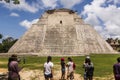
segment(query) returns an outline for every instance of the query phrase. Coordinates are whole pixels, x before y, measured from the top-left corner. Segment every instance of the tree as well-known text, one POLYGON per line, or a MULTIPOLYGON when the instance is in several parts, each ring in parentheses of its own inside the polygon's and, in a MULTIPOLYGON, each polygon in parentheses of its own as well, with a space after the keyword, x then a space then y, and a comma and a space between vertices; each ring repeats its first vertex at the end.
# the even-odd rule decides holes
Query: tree
MULTIPOLYGON (((18 0, 3 0, 7 3, 13 2, 15 4, 20 4, 20 1, 18 0)), ((2 0, 0 0, 0 1, 4 1, 2 0)))
POLYGON ((119 46, 120 44, 120 40, 118 40, 119 46))
POLYGON ((7 37, 7 38, 2 40, 2 44, 7 43, 9 43, 13 41, 14 39, 11 37, 7 37))
POLYGON ((113 40, 113 38, 107 38, 106 42, 107 41, 110 45, 113 40))
POLYGON ((3 36, 1 35, 3 34, 0 34, 0 38, 1 40, 3 36))
POLYGON ((11 37, 7 37, 6 39, 2 39, 2 43, 0 43, 0 53, 4 53, 8 52, 8 51, 17 40, 18 39, 15 39, 11 37))

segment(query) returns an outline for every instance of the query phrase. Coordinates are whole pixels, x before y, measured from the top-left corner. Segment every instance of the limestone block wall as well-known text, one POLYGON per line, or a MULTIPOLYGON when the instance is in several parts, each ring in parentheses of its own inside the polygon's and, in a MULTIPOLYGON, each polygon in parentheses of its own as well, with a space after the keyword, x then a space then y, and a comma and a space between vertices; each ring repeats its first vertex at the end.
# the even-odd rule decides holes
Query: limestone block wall
POLYGON ((61 9, 56 11, 55 10, 52 12, 45 12, 41 17, 37 23, 33 25, 12 47, 9 51, 9 53, 37 53, 40 55, 67 55, 71 54, 73 55, 77 54, 78 55, 82 54, 97 53, 112 53, 114 52, 112 48, 106 42, 90 25, 85 24, 83 20, 75 13, 70 13, 68 9, 68 11, 63 9, 61 11, 61 9))
POLYGON ((43 33, 44 29, 43 31, 44 27, 40 26, 42 27, 38 27, 38 25, 35 25, 29 29, 18 41, 13 45, 15 46, 11 46, 13 47, 8 51, 11 52, 15 52, 19 53, 24 52, 22 53, 31 52, 38 52, 40 50, 39 45, 41 45, 43 40, 44 34, 43 36, 44 32, 43 33))
POLYGON ((103 40, 101 36, 93 29, 94 28, 89 25, 83 24, 85 25, 76 25, 76 28, 77 32, 76 30, 77 36, 77 38, 79 50, 82 54, 82 52, 87 53, 105 53, 114 52, 112 48, 107 44, 105 40, 103 40))
POLYGON ((72 14, 70 15, 69 13, 63 12, 59 13, 61 12, 56 12, 53 14, 49 15, 48 19, 48 23, 49 25, 53 25, 60 24, 60 20, 61 22, 61 24, 64 25, 69 25, 67 24, 72 25, 74 24, 74 19, 72 14))

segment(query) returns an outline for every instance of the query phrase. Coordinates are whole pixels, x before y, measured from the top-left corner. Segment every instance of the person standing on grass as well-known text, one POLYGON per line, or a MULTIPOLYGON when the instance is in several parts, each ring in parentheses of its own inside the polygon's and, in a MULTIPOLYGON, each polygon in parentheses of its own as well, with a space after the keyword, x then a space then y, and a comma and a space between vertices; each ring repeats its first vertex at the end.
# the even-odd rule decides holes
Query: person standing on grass
POLYGON ((62 72, 61 76, 61 80, 65 80, 65 71, 66 73, 65 65, 66 67, 64 60, 64 58, 61 58, 61 74, 62 72))
POLYGON ((92 62, 91 61, 89 56, 88 55, 85 59, 85 61, 83 65, 84 70, 85 68, 84 76, 84 80, 93 80, 94 67, 92 62))
POLYGON ((19 73, 22 68, 18 67, 17 55, 14 54, 9 58, 8 63, 8 80, 20 80, 20 77, 19 73))
POLYGON ((74 64, 71 58, 69 57, 68 56, 68 61, 69 61, 66 66, 67 66, 68 71, 67 72, 67 79, 73 80, 74 78, 74 67, 73 69, 74 64))
POLYGON ((113 65, 113 71, 115 80, 120 80, 120 57, 117 58, 117 63, 113 65))
POLYGON ((44 74, 45 80, 53 80, 53 63, 50 61, 52 61, 52 57, 50 56, 47 57, 47 62, 44 63, 44 74))

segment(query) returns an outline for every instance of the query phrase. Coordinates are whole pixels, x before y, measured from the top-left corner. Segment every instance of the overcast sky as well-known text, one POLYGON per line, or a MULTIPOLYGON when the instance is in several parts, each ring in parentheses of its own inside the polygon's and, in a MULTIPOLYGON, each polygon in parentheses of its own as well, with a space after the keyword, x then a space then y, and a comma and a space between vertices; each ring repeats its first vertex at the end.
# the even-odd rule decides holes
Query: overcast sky
POLYGON ((66 8, 74 10, 77 10, 78 15, 82 17, 85 22, 91 25, 97 30, 104 39, 109 38, 120 38, 120 0, 20 0, 20 4, 19 5, 15 5, 11 3, 5 3, 4 1, 0 1, 0 33, 4 35, 4 38, 10 36, 14 38, 20 38, 25 32, 26 31, 30 28, 32 24, 37 22, 40 17, 44 12, 45 10, 57 8, 66 8))

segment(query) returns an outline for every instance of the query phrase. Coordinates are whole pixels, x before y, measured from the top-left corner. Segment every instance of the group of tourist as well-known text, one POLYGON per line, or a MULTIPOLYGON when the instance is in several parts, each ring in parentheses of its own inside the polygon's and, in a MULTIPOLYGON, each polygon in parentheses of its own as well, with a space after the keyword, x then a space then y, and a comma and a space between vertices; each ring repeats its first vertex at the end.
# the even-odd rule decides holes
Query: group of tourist
MULTIPOLYGON (((65 59, 63 58, 61 58, 60 62, 61 60, 60 66, 61 64, 61 79, 59 80, 67 80, 65 79, 69 80, 73 80, 74 78, 74 71, 76 67, 76 66, 71 57, 66 58, 69 60, 67 61, 69 62, 65 63, 65 59)), ((20 77, 19 72, 22 68, 21 69, 18 65, 19 62, 17 58, 17 55, 12 55, 8 60, 8 72, 9 70, 8 75, 8 80, 20 80, 20 77)), ((84 72, 84 80, 93 80, 93 76, 94 68, 93 63, 92 63, 90 58, 88 55, 85 59, 84 64, 83 62, 83 67, 85 71, 84 72)), ((53 67, 54 65, 52 61, 52 57, 50 55, 49 57, 48 55, 47 60, 44 64, 44 74, 45 80, 53 80, 53 75, 54 77, 53 72, 53 67)), ((114 64, 113 67, 113 71, 115 79, 116 80, 120 80, 120 57, 117 58, 118 63, 114 64)))
MULTIPOLYGON (((69 63, 65 64, 65 59, 63 58, 61 58, 61 71, 62 75, 61 73, 61 79, 59 80, 66 80, 66 79, 69 80, 73 80, 74 78, 74 71, 76 67, 76 66, 71 57, 68 57, 68 62, 69 63), (67 78, 65 79, 65 76, 67 72, 67 78)), ((83 63, 83 67, 85 70, 84 76, 84 80, 93 80, 93 76, 94 68, 93 63, 91 61, 89 56, 88 55, 85 59, 85 62, 83 63)), ((44 68, 45 80, 50 80, 48 79, 53 80, 53 63, 51 62, 52 58, 51 56, 48 56, 47 61, 44 65, 44 68)))
MULTIPOLYGON (((61 58, 61 64, 60 62, 61 66, 61 79, 59 80, 65 80, 66 68, 67 66, 67 80, 69 79, 72 80, 74 79, 74 76, 75 64, 69 56, 68 58, 68 62, 69 63, 65 64, 65 59, 63 58, 61 58)), ((47 57, 47 62, 44 63, 44 72, 45 80, 50 80, 48 79, 53 80, 53 66, 54 66, 52 62, 52 57, 50 56, 47 57)))

